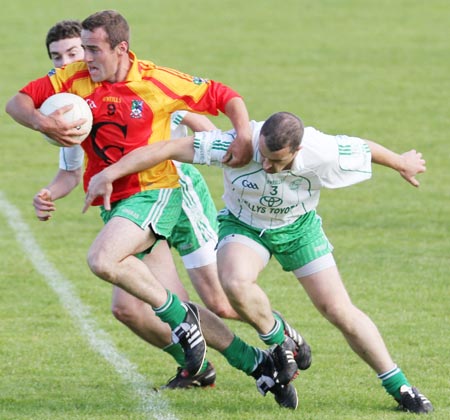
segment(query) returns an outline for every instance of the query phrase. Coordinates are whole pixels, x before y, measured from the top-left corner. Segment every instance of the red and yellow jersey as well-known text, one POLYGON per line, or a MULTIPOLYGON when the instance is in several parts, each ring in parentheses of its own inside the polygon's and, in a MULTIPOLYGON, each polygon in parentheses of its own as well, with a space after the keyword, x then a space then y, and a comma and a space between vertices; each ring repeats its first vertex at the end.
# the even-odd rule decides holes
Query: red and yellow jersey
MULTIPOLYGON (((21 91, 32 98, 37 109, 53 93, 70 92, 85 98, 93 112, 93 125, 90 135, 82 144, 86 157, 84 180, 84 188, 86 189, 92 176, 117 161, 124 155, 137 148, 157 141, 170 139, 170 116, 174 111, 183 110, 217 115, 219 111, 224 112, 226 103, 231 99, 239 96, 235 91, 220 83, 191 76, 169 68, 160 67, 149 61, 138 60, 130 51, 131 68, 124 82, 92 82, 85 63, 81 62, 72 63, 60 69, 54 69, 46 76, 29 83, 21 91)), ((120 179, 114 182, 111 202, 123 199, 143 190, 179 187, 177 170, 171 161, 165 161, 150 169, 120 179)), ((102 199, 97 199, 93 205, 102 204, 102 199)))

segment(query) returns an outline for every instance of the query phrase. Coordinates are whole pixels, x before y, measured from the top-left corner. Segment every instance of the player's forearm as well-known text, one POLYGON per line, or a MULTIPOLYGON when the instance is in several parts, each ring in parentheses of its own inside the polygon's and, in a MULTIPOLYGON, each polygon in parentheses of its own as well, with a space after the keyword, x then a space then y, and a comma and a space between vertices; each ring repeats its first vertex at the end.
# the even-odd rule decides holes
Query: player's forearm
POLYGON ((17 122, 25 127, 30 128, 37 131, 41 130, 42 121, 46 118, 40 114, 40 112, 35 109, 34 104, 31 98, 27 95, 22 93, 18 93, 12 98, 8 102, 5 109, 8 114, 17 122))
POLYGON ((198 114, 191 113, 187 113, 183 119, 181 123, 190 128, 193 132, 214 130, 216 127, 206 116, 198 114))
POLYGON ((385 166, 400 172, 403 168, 403 161, 402 156, 390 150, 383 146, 372 141, 366 140, 371 152, 372 158, 372 162, 381 165, 385 166))
POLYGON ((47 187, 46 187, 51 193, 52 200, 56 200, 64 197, 70 193, 79 183, 81 179, 82 173, 81 168, 73 171, 68 171, 60 169, 55 177, 47 187))
POLYGON ((242 138, 246 138, 250 142, 252 137, 251 132, 248 112, 245 104, 243 100, 239 97, 235 97, 230 100, 226 105, 225 109, 225 113, 232 123, 236 131, 237 135, 242 138))
POLYGON ((140 172, 155 166, 160 163, 167 160, 176 160, 182 162, 192 163, 194 155, 193 136, 183 138, 169 141, 162 141, 136 149, 123 157, 119 161, 105 169, 103 172, 111 182, 130 174, 140 172))

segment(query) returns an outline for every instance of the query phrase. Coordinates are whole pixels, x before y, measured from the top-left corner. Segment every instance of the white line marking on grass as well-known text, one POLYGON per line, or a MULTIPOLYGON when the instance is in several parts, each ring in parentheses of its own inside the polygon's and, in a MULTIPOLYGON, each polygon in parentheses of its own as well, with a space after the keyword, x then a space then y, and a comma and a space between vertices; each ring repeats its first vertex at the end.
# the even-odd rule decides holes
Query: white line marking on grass
POLYGON ((17 241, 21 246, 35 268, 44 278, 48 284, 58 296, 61 303, 71 316, 93 349, 101 355, 106 361, 110 363, 122 378, 122 380, 132 388, 139 398, 141 403, 141 410, 150 418, 165 420, 176 420, 175 416, 168 411, 168 403, 151 388, 151 383, 137 371, 137 367, 126 358, 120 354, 105 331, 97 327, 89 312, 89 308, 84 305, 74 290, 71 282, 64 277, 45 256, 32 234, 27 224, 23 221, 19 210, 8 201, 1 190, 0 192, 0 210, 15 233, 17 241))

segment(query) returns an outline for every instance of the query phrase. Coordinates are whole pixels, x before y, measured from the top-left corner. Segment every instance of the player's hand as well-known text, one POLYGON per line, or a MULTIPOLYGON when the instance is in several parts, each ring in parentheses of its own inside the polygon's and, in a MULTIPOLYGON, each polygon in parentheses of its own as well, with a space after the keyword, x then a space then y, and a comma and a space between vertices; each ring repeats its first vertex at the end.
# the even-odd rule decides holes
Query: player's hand
POLYGON ((33 200, 33 204, 37 218, 41 221, 48 221, 51 217, 51 212, 55 211, 56 209, 55 205, 51 197, 51 192, 47 189, 43 188, 34 196, 33 200))
POLYGON ((251 135, 243 137, 238 135, 234 141, 232 142, 225 155, 222 161, 225 165, 232 167, 240 167, 244 166, 249 163, 252 158, 253 154, 253 148, 251 139, 251 135))
POLYGON ((410 151, 406 152, 401 155, 403 163, 402 167, 399 171, 400 175, 408 182, 417 188, 420 184, 419 182, 415 177, 416 175, 422 173, 426 171, 426 163, 422 156, 422 153, 418 152, 415 149, 410 151))
POLYGON ((72 122, 67 122, 64 118, 64 114, 73 108, 73 104, 68 104, 56 110, 47 116, 43 116, 43 121, 41 121, 41 127, 40 131, 46 135, 59 143, 63 146, 70 147, 81 143, 80 136, 88 133, 80 127, 86 122, 86 119, 82 118, 72 122))
POLYGON ((96 175, 91 178, 86 194, 85 199, 85 203, 81 213, 85 213, 95 199, 100 196, 103 197, 103 206, 108 212, 111 208, 110 199, 113 189, 112 182, 108 177, 104 170, 96 175))

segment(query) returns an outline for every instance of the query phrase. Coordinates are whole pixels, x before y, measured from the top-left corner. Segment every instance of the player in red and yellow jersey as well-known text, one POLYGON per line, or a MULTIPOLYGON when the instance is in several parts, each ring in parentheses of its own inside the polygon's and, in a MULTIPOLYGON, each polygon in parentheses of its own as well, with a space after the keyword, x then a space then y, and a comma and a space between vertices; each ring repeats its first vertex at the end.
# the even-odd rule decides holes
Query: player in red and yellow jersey
MULTIPOLYGON (((244 165, 251 157, 251 136, 247 109, 241 97, 231 89, 222 84, 190 76, 172 69, 159 67, 148 61, 139 60, 129 49, 129 27, 125 19, 118 12, 107 10, 92 14, 82 22, 82 44, 85 54, 83 62, 70 64, 28 84, 7 103, 6 111, 20 124, 46 134, 63 145, 70 146, 77 143, 72 136, 81 134, 77 128, 82 121, 64 122, 63 115, 71 106, 64 107, 48 116, 41 115, 38 108, 46 98, 57 92, 70 92, 82 96, 90 105, 94 118, 93 128, 89 136, 82 144, 87 158, 84 179, 86 189, 91 177, 135 148, 170 137, 170 113, 181 109, 215 115, 222 111, 229 117, 236 130, 238 146, 223 160, 230 165, 244 165)), ((98 277, 122 288, 150 305, 161 320, 169 324, 173 332, 173 340, 182 344, 186 360, 186 367, 190 374, 196 374, 203 364, 206 348, 199 321, 198 309, 194 304, 180 302, 177 296, 164 289, 149 269, 136 255, 148 251, 159 237, 168 238, 180 214, 181 198, 177 172, 172 162, 168 161, 151 170, 134 174, 117 181, 111 209, 102 207, 101 213, 105 225, 93 243, 88 254, 88 265, 98 277)), ((255 361, 250 356, 249 365, 255 361)))
MULTIPOLYGON (((220 284, 217 271, 215 246, 217 241, 217 211, 202 176, 194 166, 187 164, 176 164, 182 193, 182 213, 169 239, 172 248, 179 253, 192 283, 200 298, 211 311, 224 318, 236 318, 237 314, 232 308, 220 284)), ((173 357, 177 364, 177 373, 168 380, 166 388, 189 388, 195 386, 204 387, 214 385, 216 377, 215 368, 209 360, 205 360, 202 370, 196 375, 189 375, 184 369, 184 354, 180 345, 171 343, 170 328, 156 317, 150 306, 117 286, 113 286, 111 310, 115 318, 126 326, 134 333, 151 345, 161 349, 173 357)), ((35 194, 33 204, 38 219, 44 222, 50 220, 56 209, 55 201, 66 196, 80 183, 84 165, 84 153, 80 144, 72 147, 60 147, 59 170, 50 183, 35 194)), ((61 67, 70 63, 83 60, 85 52, 81 46, 81 22, 77 20, 64 20, 58 22, 49 29, 45 42, 47 52, 55 67, 61 67)), ((176 293, 181 300, 188 301, 189 296, 178 276, 167 241, 159 241, 143 259, 144 263, 148 264, 159 281, 164 280, 163 286, 176 293), (160 271, 164 276, 157 276, 160 271)), ((185 137, 188 127, 193 131, 206 131, 216 128, 205 115, 196 114, 185 111, 178 111, 171 115, 171 138, 185 137)))
MULTIPOLYGON (((170 139, 170 114, 174 111, 181 109, 217 115, 218 111, 225 112, 226 105, 234 98, 241 100, 236 92, 220 83, 190 76, 174 70, 156 66, 153 62, 140 60, 130 51, 126 51, 125 55, 129 64, 129 70, 124 80, 119 82, 100 81, 95 83, 89 75, 90 71, 98 73, 95 61, 80 62, 69 65, 61 69, 54 69, 46 76, 30 83, 20 91, 32 98, 35 108, 39 108, 46 97, 59 92, 70 92, 82 96, 89 104, 93 114, 94 124, 88 139, 81 144, 87 155, 87 164, 84 176, 85 187, 92 176, 119 159, 133 149, 164 139, 170 139)), ((112 201, 120 200, 138 192, 151 189, 178 187, 178 175, 173 163, 167 161, 150 170, 144 171, 119 180, 115 186, 112 201)), ((85 46, 86 60, 97 54, 85 46)))

